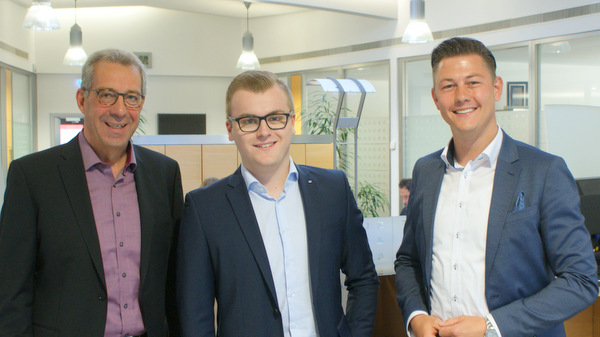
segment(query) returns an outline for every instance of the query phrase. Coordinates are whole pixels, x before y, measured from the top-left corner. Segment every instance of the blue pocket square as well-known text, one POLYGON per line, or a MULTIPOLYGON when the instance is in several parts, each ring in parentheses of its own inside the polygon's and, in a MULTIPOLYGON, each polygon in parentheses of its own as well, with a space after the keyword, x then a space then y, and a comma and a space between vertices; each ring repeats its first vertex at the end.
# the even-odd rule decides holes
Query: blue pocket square
POLYGON ((525 208, 525 196, 524 192, 520 192, 516 200, 513 210, 513 212, 516 211, 521 210, 525 208))

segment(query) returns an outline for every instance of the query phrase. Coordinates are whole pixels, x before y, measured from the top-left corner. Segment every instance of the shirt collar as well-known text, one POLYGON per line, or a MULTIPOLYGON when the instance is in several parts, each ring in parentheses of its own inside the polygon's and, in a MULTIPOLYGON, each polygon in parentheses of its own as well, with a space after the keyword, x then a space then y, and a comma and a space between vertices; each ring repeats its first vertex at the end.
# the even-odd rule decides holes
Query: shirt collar
MULTIPOLYGON (((78 135, 78 140, 83 160, 84 167, 87 172, 94 167, 100 164, 107 164, 102 162, 87 140, 83 134, 82 130, 78 135)), ((123 171, 124 176, 127 171, 134 172, 137 166, 137 163, 131 140, 130 139, 127 149, 127 159, 123 171)))
MULTIPOLYGON (((242 161, 241 168, 241 172, 247 187, 247 191, 253 191, 259 194, 266 194, 267 192, 266 188, 260 183, 244 165, 242 161)), ((284 186, 284 190, 292 183, 298 181, 298 172, 295 164, 290 156, 289 172, 284 186)))
MULTIPOLYGON (((496 135, 490 144, 484 149, 482 153, 478 155, 475 161, 478 164, 472 164, 473 168, 479 167, 488 162, 489 167, 495 167, 496 162, 498 158, 503 139, 503 133, 500 127, 498 125, 498 130, 496 135)), ((452 138, 446 147, 445 147, 440 156, 442 160, 443 160, 447 167, 453 167, 459 169, 463 167, 458 164, 454 162, 454 143, 452 138)))

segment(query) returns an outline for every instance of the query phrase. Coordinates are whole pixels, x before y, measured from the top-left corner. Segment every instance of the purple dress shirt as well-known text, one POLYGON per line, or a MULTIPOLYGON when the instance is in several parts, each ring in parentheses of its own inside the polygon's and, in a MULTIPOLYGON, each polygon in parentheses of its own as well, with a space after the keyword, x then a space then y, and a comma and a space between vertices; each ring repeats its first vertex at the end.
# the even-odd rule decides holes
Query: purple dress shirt
POLYGON ((132 144, 128 146, 126 163, 124 168, 115 179, 110 165, 102 162, 86 140, 81 131, 78 138, 82 154, 90 197, 100 245, 107 292, 107 316, 104 337, 112 337, 143 334, 145 330, 138 298, 140 283, 141 227, 139 207, 134 177, 136 162, 132 144))

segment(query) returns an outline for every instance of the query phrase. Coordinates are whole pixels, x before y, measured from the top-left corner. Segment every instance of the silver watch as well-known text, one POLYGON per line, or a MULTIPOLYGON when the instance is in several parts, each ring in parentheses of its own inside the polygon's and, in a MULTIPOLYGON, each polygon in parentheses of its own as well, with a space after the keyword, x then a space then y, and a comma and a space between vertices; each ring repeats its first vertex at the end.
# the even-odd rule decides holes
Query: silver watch
POLYGON ((485 337, 498 337, 498 335, 497 331, 491 321, 486 317, 485 318, 486 326, 486 330, 484 336, 485 337))

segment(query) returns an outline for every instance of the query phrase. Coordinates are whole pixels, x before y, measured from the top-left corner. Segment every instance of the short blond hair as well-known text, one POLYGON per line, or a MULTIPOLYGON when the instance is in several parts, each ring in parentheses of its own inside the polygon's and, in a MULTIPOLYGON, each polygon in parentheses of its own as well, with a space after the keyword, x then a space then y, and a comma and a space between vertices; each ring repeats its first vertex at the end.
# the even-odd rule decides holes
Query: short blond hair
POLYGON ((256 93, 261 93, 275 86, 280 87, 286 94, 288 106, 293 113, 294 109, 294 105, 291 92, 287 85, 280 80, 278 78, 275 74, 267 71, 257 70, 249 70, 238 75, 233 79, 228 88, 226 95, 226 117, 229 117, 231 112, 231 101, 234 94, 240 90, 245 90, 256 93))

